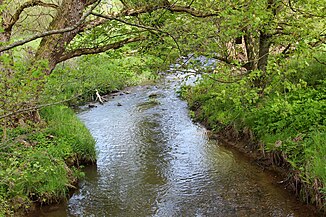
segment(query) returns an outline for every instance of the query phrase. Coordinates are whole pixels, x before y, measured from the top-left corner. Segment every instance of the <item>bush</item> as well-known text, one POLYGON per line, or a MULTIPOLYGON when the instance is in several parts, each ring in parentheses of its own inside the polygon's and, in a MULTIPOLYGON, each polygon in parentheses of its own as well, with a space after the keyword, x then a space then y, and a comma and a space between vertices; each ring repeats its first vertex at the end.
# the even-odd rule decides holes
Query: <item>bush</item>
POLYGON ((82 57, 77 60, 73 60, 67 63, 61 64, 50 76, 47 81, 43 100, 47 102, 50 101, 54 101, 65 100, 80 95, 79 99, 75 99, 69 103, 74 104, 78 102, 91 101, 95 93, 95 89, 97 89, 101 95, 109 93, 115 90, 119 90, 127 86, 135 85, 154 78, 155 72, 153 73, 151 66, 159 65, 162 61, 158 58, 151 56, 142 57, 140 56, 112 57, 108 54, 101 54, 82 57))

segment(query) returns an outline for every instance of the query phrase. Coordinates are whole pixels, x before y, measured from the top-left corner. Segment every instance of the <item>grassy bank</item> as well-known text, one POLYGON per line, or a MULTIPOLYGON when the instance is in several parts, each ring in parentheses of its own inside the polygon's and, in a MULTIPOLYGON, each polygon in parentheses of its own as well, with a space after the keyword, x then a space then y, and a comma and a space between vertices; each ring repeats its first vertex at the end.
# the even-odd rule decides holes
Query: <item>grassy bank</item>
POLYGON ((96 98, 95 93, 97 89, 101 96, 107 94, 113 91, 120 90, 126 87, 140 84, 140 83, 154 80, 156 74, 156 67, 163 64, 163 60, 150 55, 142 56, 112 56, 109 54, 100 54, 102 55, 87 56, 63 64, 57 67, 47 80, 45 92, 43 96, 43 101, 57 101, 71 99, 68 103, 71 105, 77 104, 94 100, 96 98))
POLYGON ((0 216, 12 214, 17 210, 28 209, 32 207, 33 203, 50 203, 59 201, 66 197, 68 190, 76 184, 77 179, 83 175, 79 170, 79 164, 94 162, 96 158, 95 149, 95 141, 82 123, 78 119, 72 110, 65 106, 53 106, 41 110, 42 123, 33 126, 28 125, 9 130, 8 134, 10 139, 1 144, 0 151, 0 216))
POLYGON ((303 201, 315 204, 321 209, 325 210, 326 180, 326 148, 325 144, 326 138, 326 93, 325 68, 323 64, 312 59, 304 67, 300 66, 293 60, 287 65, 288 71, 284 68, 279 70, 285 70, 284 74, 273 71, 272 78, 263 90, 252 86, 252 81, 256 78, 254 73, 236 82, 222 83, 215 81, 221 79, 220 75, 213 74, 206 76, 194 87, 183 87, 181 94, 187 100, 192 111, 191 115, 198 121, 202 122, 216 133, 224 136, 233 141, 244 139, 248 143, 244 145, 251 151, 255 150, 265 156, 269 156, 270 163, 276 166, 285 168, 289 171, 287 179, 288 185, 293 187, 297 194, 303 201))

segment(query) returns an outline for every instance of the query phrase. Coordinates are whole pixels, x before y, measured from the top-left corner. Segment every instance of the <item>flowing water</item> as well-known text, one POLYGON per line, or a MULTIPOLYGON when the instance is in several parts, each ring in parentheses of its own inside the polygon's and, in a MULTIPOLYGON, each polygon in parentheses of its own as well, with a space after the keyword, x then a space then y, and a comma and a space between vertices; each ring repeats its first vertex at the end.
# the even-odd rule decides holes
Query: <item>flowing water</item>
POLYGON ((136 87, 131 89, 129 94, 119 95, 102 106, 80 113, 79 116, 89 129, 97 142, 98 158, 97 165, 85 168, 86 178, 80 183, 80 187, 66 203, 41 209, 31 216, 116 216, 127 217, 158 216, 162 217, 185 216, 308 216, 315 216, 307 207, 298 202, 274 182, 279 181, 271 174, 266 173, 236 152, 219 145, 217 141, 209 140, 204 128, 192 122, 189 117, 186 103, 180 100, 175 93, 176 77, 170 75, 160 86, 136 87))

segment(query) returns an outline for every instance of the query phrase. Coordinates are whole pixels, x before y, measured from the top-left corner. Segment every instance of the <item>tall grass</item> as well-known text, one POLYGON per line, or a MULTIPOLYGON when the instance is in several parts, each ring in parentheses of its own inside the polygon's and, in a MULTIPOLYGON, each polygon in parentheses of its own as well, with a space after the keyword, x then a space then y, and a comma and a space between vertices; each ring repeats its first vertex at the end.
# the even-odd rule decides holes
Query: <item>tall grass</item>
POLYGON ((78 163, 83 161, 94 162, 96 158, 95 147, 95 142, 89 132, 76 116, 72 110, 65 106, 52 106, 42 110, 41 115, 46 123, 31 127, 11 129, 11 140, 1 145, 0 149, 0 214, 7 215, 11 212, 18 209, 28 209, 33 202, 46 203, 62 200, 67 194, 68 190, 76 181, 82 173, 78 171, 78 163))
MULTIPOLYGON (((72 149, 67 151, 69 153, 70 151, 75 154, 79 160, 83 160, 89 162, 94 162, 96 158, 95 148, 95 142, 91 135, 87 129, 82 122, 78 119, 73 111, 68 107, 58 105, 60 106, 54 106, 48 107, 42 110, 41 114, 45 121, 47 121, 49 125, 47 132, 48 133, 55 136, 56 138, 60 138, 60 141, 58 141, 58 145, 63 145, 69 143, 67 148, 72 149)), ((60 151, 64 148, 56 148, 56 151, 60 151)))
POLYGON ((311 136, 310 144, 309 148, 305 150, 308 160, 309 158, 309 162, 307 165, 307 171, 312 174, 311 175, 315 177, 319 177, 324 185, 322 189, 322 190, 325 196, 326 194, 326 148, 325 144, 326 138, 326 131, 325 129, 321 131, 319 130, 314 131, 311 136))

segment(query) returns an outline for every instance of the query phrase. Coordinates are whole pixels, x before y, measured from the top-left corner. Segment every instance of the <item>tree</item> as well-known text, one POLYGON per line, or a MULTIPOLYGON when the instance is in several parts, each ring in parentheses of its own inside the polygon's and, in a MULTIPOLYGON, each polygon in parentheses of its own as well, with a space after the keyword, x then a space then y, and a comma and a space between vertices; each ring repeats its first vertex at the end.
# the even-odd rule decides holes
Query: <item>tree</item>
MULTIPOLYGON (((254 72, 259 72, 252 85, 263 90, 272 77, 268 75, 269 59, 270 55, 286 58, 292 53, 310 49, 320 48, 325 41, 325 34, 321 33, 325 29, 324 17, 325 7, 317 1, 309 3, 302 1, 293 2, 284 0, 275 0, 227 1, 219 2, 207 0, 187 0, 174 2, 166 0, 139 1, 129 0, 120 1, 116 0, 36 0, 12 1, 0 0, 1 14, 0 53, 8 55, 12 62, 15 58, 9 53, 18 47, 39 39, 41 40, 35 52, 31 52, 30 60, 26 68, 30 71, 26 74, 38 74, 36 80, 42 80, 44 76, 51 74, 57 64, 75 57, 90 54, 95 54, 120 48, 128 44, 138 44, 139 50, 150 49, 160 55, 165 55, 172 50, 179 50, 179 55, 188 55, 189 53, 216 58, 230 68, 231 82, 254 72), (28 18, 33 16, 46 21, 43 25, 38 25, 32 29, 39 31, 35 34, 25 29, 29 27, 33 25, 28 18), (43 75, 34 72, 42 71, 43 75)), ((6 72, 7 77, 15 77, 13 69, 6 72)), ((43 89, 41 81, 37 89, 43 89)))
POLYGON ((0 0, 1 12, 0 53, 1 80, 0 121, 3 127, 3 136, 5 140, 7 126, 15 127, 31 121, 36 122, 41 121, 37 110, 50 102, 40 102, 44 86, 47 81, 47 78, 58 64, 72 58, 90 54, 95 54, 117 49, 126 45, 152 39, 160 39, 164 36, 174 37, 151 22, 145 24, 142 17, 150 16, 155 13, 185 13, 195 17, 205 17, 216 16, 216 14, 207 11, 203 12, 191 7, 186 2, 182 2, 178 5, 168 1, 115 1, 93 0, 36 0, 14 1, 0 0), (29 56, 25 62, 22 57, 17 58, 17 53, 22 53, 29 56), (37 45, 35 50, 25 45, 30 41, 37 45), (35 26, 34 17, 38 20, 45 20, 35 26), (33 42, 40 39, 39 44, 33 42), (23 47, 25 52, 19 48, 23 47))
MULTIPOLYGON (((22 14, 27 8, 34 7, 49 7, 56 11, 54 17, 45 31, 22 40, 16 41, 11 44, 2 46, 0 52, 11 49, 42 37, 42 40, 37 50, 35 57, 36 60, 47 60, 49 64, 48 74, 52 71, 58 63, 74 57, 86 54, 93 54, 103 52, 110 49, 116 49, 126 44, 138 41, 144 39, 144 37, 136 37, 132 34, 129 34, 129 37, 112 43, 103 44, 95 47, 79 48, 68 50, 69 46, 79 34, 86 35, 96 28, 102 26, 108 25, 108 23, 116 21, 131 25, 120 19, 128 17, 135 17, 141 14, 150 13, 159 10, 167 10, 175 12, 181 12, 188 13, 194 16, 201 17, 212 16, 215 14, 206 14, 186 6, 175 5, 167 1, 154 1, 155 4, 146 2, 137 2, 137 4, 122 2, 123 8, 121 5, 116 7, 113 12, 103 15, 103 13, 95 13, 96 10, 100 11, 104 5, 114 1, 86 0, 64 0, 58 4, 41 2, 43 1, 30 0, 25 2, 17 8, 13 14, 8 15, 7 11, 3 12, 2 21, 3 31, 0 37, 3 38, 2 42, 8 42, 11 37, 13 28, 22 14), (11 17, 8 19, 5 17, 11 17)), ((138 25, 132 25, 150 31, 160 31, 157 29, 138 25)))
MULTIPOLYGON (((325 4, 319 1, 296 1, 272 0, 260 1, 253 0, 249 1, 226 1, 216 3, 209 7, 219 12, 218 18, 205 19, 205 25, 203 28, 203 20, 192 19, 192 26, 185 31, 188 37, 184 43, 192 46, 190 53, 214 58, 219 61, 219 67, 214 71, 221 75, 226 69, 226 78, 218 81, 227 82, 236 82, 240 79, 254 73, 259 74, 251 85, 254 87, 260 88, 262 93, 267 84, 273 79, 272 71, 268 70, 274 65, 280 65, 282 61, 301 53, 309 53, 312 55, 324 49, 324 45, 326 40, 324 32, 325 30, 325 4), (232 69, 227 71, 226 68, 232 69), (221 67, 226 67, 220 70, 221 67)), ((195 0, 194 5, 198 4, 200 2, 195 0)))

